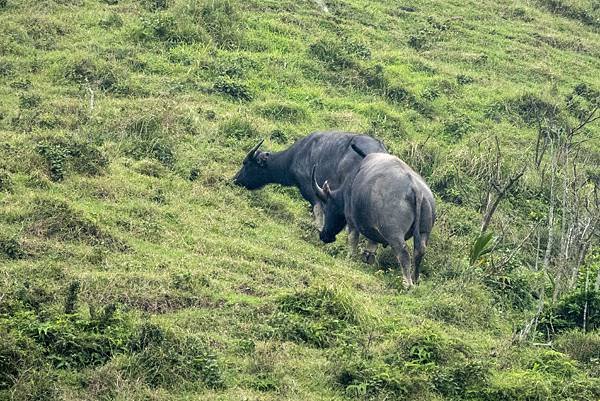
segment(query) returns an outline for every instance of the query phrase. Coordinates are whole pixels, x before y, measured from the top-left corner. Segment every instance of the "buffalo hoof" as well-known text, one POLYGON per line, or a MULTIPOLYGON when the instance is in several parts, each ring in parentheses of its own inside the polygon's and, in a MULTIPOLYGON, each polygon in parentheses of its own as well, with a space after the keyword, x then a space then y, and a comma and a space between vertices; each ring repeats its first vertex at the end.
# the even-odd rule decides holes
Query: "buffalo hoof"
POLYGON ((361 260, 365 263, 371 265, 375 263, 375 254, 371 252, 367 251, 362 252, 362 256, 361 260))

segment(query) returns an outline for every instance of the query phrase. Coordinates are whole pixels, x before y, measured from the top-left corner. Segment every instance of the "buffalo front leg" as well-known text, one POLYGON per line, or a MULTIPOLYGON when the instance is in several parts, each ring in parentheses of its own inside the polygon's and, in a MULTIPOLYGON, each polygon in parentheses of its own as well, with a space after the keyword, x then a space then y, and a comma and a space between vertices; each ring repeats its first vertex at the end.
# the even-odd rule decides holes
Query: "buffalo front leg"
POLYGON ((397 244, 392 244, 396 257, 401 267, 404 281, 404 284, 409 288, 413 286, 413 278, 411 272, 411 264, 410 255, 408 251, 408 248, 404 240, 405 239, 400 239, 397 244))
POLYGON ((348 259, 353 258, 357 253, 359 238, 359 233, 357 230, 353 229, 348 226, 347 228, 348 232, 348 244, 349 248, 348 255, 348 259))
POLYGON ((375 256, 378 245, 379 244, 370 240, 367 240, 367 244, 364 251, 363 250, 362 259, 363 262, 371 265, 374 264, 375 260, 375 256))
POLYGON ((317 202, 313 207, 313 215, 315 223, 316 228, 320 231, 323 229, 324 225, 324 214, 321 203, 317 202))

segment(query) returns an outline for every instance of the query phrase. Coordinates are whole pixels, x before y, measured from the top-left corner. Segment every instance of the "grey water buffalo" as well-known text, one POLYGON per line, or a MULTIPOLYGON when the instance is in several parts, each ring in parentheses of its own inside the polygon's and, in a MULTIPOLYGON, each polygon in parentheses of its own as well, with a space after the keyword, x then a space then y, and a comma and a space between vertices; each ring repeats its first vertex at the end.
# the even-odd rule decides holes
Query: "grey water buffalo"
POLYGON ((326 131, 313 133, 296 141, 293 145, 284 151, 271 153, 259 150, 262 140, 248 152, 239 171, 234 178, 234 183, 251 190, 258 189, 268 184, 274 183, 286 186, 295 186, 300 189, 301 196, 311 204, 318 228, 322 228, 322 202, 316 194, 311 183, 311 171, 314 165, 318 165, 315 174, 318 179, 323 180, 329 176, 332 185, 341 185, 347 176, 353 175, 361 162, 361 157, 352 149, 352 145, 358 146, 366 154, 375 152, 387 153, 385 146, 378 140, 366 135, 362 135, 346 132, 326 131))
POLYGON ((421 262, 435 221, 435 205, 433 195, 424 180, 404 162, 395 156, 384 153, 374 153, 368 154, 356 146, 352 146, 363 159, 353 177, 346 177, 342 186, 332 185, 333 181, 325 181, 321 188, 318 183, 318 175, 313 175, 312 183, 314 191, 324 204, 324 225, 319 238, 326 243, 335 241, 335 237, 347 223, 351 238, 349 242, 355 244, 360 233, 369 240, 369 248, 374 250, 378 243, 391 246, 402 269, 405 285, 411 286, 418 281, 421 262), (412 236, 414 244, 414 272, 411 272, 411 261, 406 242, 412 236))

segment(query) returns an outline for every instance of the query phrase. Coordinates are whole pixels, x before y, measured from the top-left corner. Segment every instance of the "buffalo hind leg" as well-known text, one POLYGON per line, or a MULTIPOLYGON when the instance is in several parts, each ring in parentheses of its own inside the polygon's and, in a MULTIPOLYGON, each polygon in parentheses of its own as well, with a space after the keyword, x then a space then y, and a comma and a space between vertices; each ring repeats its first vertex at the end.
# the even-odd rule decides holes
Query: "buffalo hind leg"
POLYGON ((421 242, 415 242, 414 245, 414 283, 417 284, 419 280, 420 268, 425 251, 428 238, 428 235, 421 233, 421 242))
POLYGON ((411 272, 411 261, 407 246, 403 238, 400 238, 397 243, 391 244, 393 248, 396 255, 396 258, 401 267, 403 275, 405 285, 409 288, 413 286, 413 278, 411 272))
POLYGON ((367 239, 367 244, 365 249, 362 254, 362 260, 363 262, 371 265, 374 264, 375 260, 375 256, 378 245, 378 243, 372 241, 367 239))

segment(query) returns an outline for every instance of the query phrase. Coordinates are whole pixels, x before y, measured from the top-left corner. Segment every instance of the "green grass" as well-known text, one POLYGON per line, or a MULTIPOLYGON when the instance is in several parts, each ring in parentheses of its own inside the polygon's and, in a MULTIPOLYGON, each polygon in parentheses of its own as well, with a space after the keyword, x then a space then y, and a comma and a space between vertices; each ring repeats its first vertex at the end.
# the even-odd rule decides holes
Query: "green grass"
MULTIPOLYGON (((467 256, 479 235, 482 176, 498 136, 505 156, 504 173, 514 172, 537 135, 532 106, 551 113, 553 104, 563 105, 569 95, 600 90, 599 8, 589 0, 489 1, 326 1, 329 13, 312 1, 78 0, 0 1, 0 259, 0 399, 171 400, 338 400, 351 399, 594 400, 600 397, 597 369, 597 333, 565 332, 553 348, 512 344, 513 335, 535 312, 534 292, 545 278, 537 271, 531 242, 501 271, 491 270, 489 257, 504 258, 547 210, 547 195, 539 178, 529 171, 494 217, 491 229, 503 235, 501 244, 471 267, 467 256), (379 264, 373 267, 346 258, 345 234, 330 246, 319 243, 307 206, 295 189, 274 186, 252 193, 230 184, 247 150, 264 136, 266 148, 279 151, 313 130, 340 129, 373 134, 424 176, 437 197, 439 216, 425 261, 423 283, 406 292, 389 249, 379 250, 379 264)), ((587 127, 584 151, 598 159, 598 124, 587 127)), ((573 115, 561 110, 559 117, 574 122, 573 115)), ((590 175, 598 167, 589 162, 590 175)))

